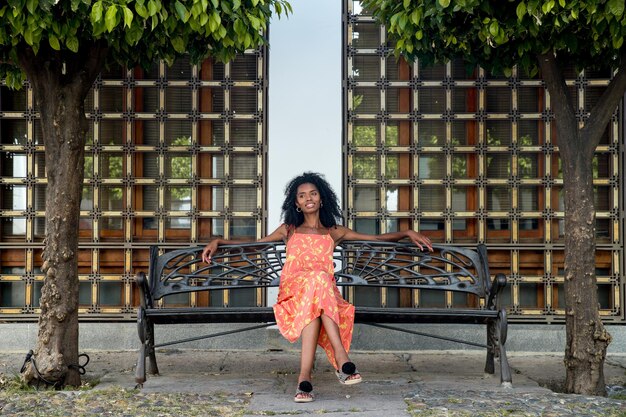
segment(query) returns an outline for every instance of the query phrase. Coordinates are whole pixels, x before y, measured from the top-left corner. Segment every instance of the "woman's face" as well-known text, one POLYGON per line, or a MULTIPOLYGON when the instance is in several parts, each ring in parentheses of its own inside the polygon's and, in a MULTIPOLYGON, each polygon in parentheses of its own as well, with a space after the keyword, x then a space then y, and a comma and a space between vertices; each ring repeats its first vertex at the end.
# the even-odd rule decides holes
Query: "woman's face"
POLYGON ((311 213, 315 212, 319 210, 321 201, 319 192, 316 186, 310 183, 306 183, 300 185, 297 190, 296 197, 296 207, 300 208, 303 213, 311 213))

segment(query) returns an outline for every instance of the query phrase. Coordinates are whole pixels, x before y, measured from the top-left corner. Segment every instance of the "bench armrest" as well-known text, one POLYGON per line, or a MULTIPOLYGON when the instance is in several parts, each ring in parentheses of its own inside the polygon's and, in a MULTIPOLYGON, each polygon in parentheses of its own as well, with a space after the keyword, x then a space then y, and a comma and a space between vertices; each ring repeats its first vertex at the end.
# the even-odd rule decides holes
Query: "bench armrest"
POLYGON ((152 303, 151 294, 146 277, 145 273, 141 272, 138 272, 135 278, 136 283, 139 291, 141 307, 145 308, 149 308, 153 307, 152 303))
POLYGON ((487 302, 486 309, 495 309, 499 310, 500 308, 501 293, 502 293, 507 284, 507 280, 506 276, 502 273, 498 273, 494 278, 491 284, 491 287, 489 291, 489 296, 487 302))

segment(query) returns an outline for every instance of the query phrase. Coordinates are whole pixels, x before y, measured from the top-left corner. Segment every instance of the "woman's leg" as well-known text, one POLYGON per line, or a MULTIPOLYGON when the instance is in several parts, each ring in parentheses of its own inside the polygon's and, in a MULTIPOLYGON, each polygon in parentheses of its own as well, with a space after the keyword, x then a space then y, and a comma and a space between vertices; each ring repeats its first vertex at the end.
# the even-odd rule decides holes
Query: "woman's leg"
POLYGON ((321 318, 322 324, 332 347, 335 359, 339 369, 343 375, 347 374, 345 379, 340 377, 340 382, 344 384, 355 384, 361 382, 362 379, 360 373, 354 368, 351 370, 344 370, 343 365, 350 361, 347 353, 341 341, 340 331, 338 325, 328 316, 322 313, 321 318))
POLYGON ((297 382, 310 381, 312 372, 317 344, 321 327, 321 323, 319 318, 317 318, 303 328, 301 335, 301 342, 302 346, 301 355, 300 374, 297 382))
POLYGON ((330 342, 334 353, 335 359, 340 370, 344 363, 349 361, 348 355, 343 345, 341 340, 340 331, 338 325, 331 318, 325 314, 321 315, 322 324, 330 342))

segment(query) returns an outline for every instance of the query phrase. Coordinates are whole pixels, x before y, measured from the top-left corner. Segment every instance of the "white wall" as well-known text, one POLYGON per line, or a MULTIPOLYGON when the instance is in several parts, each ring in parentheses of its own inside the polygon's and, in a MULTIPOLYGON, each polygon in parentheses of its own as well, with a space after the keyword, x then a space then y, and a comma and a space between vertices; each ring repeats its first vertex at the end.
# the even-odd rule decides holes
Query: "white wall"
POLYGON ((284 198, 284 188, 289 180, 305 171, 313 171, 323 173, 339 197, 341 193, 341 113, 341 2, 334 0, 290 0, 294 13, 288 18, 274 18, 270 24, 269 71, 269 93, 268 206, 268 234, 280 225, 281 206, 284 198))

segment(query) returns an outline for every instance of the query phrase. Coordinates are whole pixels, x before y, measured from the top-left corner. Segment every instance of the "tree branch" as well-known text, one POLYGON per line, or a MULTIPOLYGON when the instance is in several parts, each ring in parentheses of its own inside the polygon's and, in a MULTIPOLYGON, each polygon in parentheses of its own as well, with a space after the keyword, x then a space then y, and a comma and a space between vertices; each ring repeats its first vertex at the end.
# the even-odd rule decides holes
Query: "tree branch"
POLYGON ((32 49, 28 47, 19 48, 17 54, 19 62, 20 67, 28 74, 32 74, 35 70, 35 66, 36 56, 32 50, 32 49))
POLYGON ((36 94, 41 94, 45 95, 45 90, 51 87, 57 88, 58 83, 58 78, 57 73, 60 73, 60 68, 53 58, 49 56, 43 51, 40 50, 36 55, 30 46, 25 45, 17 49, 17 54, 19 65, 24 71, 30 82, 34 85, 36 94))
POLYGON ((626 47, 623 47, 620 56, 620 64, 617 71, 607 87, 596 104, 591 110, 589 118, 581 132, 584 137, 588 140, 582 144, 587 152, 594 152, 601 138, 601 136, 620 101, 626 91, 626 47))
POLYGON ((66 50, 57 52, 53 51, 50 55, 55 55, 55 59, 62 63, 64 67, 63 73, 60 75, 62 84, 67 88, 75 91, 81 99, 85 98, 94 81, 103 68, 104 62, 108 53, 108 47, 106 42, 100 40, 93 42, 83 42, 77 54, 66 50))
POLYGON ((88 57, 84 66, 85 71, 81 73, 81 77, 88 87, 85 93, 86 95, 91 86, 98 75, 103 69, 104 64, 109 51, 108 44, 102 40, 98 40, 90 46, 88 57))
POLYGON ((575 134, 577 127, 577 121, 575 116, 575 112, 571 96, 569 90, 566 85, 565 79, 554 52, 551 50, 538 56, 539 66, 541 69, 543 79, 547 87, 552 102, 551 107, 555 114, 557 124, 568 131, 572 133, 569 138, 558 138, 560 146, 560 150, 562 154, 568 154, 570 149, 576 149, 578 146, 563 146, 567 140, 577 143, 577 135, 575 134))

